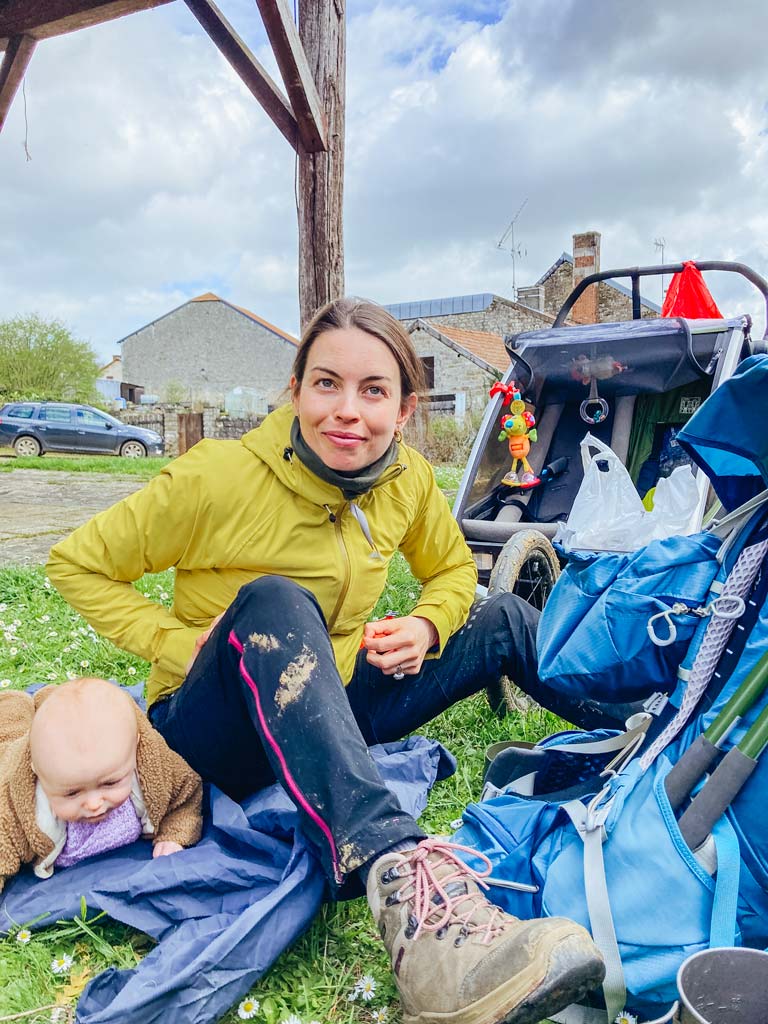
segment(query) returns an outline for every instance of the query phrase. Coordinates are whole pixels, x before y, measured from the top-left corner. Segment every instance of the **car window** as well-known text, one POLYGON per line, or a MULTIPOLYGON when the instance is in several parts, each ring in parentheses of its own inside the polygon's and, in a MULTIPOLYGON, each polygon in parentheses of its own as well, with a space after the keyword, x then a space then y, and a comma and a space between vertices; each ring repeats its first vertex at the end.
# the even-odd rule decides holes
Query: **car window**
POLYGON ((5 413, 6 415, 18 418, 32 418, 34 411, 34 406, 28 405, 30 406, 17 405, 19 406, 10 406, 5 413))
POLYGON ((92 410, 86 409, 77 409, 76 414, 78 423, 103 427, 107 426, 110 422, 107 418, 92 410))
POLYGON ((45 406, 40 409, 40 418, 47 421, 66 422, 71 422, 71 411, 69 407, 59 406, 45 406))

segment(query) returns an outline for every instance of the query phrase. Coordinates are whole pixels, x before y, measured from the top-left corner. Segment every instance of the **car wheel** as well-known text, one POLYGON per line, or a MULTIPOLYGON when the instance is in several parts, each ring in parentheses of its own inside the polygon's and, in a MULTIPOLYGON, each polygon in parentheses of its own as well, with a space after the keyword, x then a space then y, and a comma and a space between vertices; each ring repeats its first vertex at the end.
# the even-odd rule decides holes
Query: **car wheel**
POLYGON ((13 447, 18 457, 36 457, 42 455, 42 447, 39 441, 35 438, 29 435, 25 435, 16 438, 13 443, 13 447))
MULTIPOLYGON (((515 533, 504 546, 496 562, 489 581, 489 594, 508 592, 516 594, 538 609, 542 610, 560 573, 560 567, 556 552, 547 538, 535 529, 515 533)), ((490 707, 500 718, 511 712, 523 712, 531 702, 506 676, 487 685, 486 694, 490 707)))
POLYGON ((147 451, 143 444, 136 440, 129 440, 122 444, 119 451, 120 456, 127 458, 139 458, 146 457, 147 451))

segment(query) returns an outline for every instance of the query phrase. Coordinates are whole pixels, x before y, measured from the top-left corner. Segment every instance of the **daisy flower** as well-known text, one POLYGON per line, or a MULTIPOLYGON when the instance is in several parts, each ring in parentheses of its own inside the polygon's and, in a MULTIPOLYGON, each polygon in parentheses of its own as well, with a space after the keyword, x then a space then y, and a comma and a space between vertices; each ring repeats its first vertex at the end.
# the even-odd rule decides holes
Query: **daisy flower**
POLYGON ((10 687, 11 683, 11 679, 3 679, 1 680, 0 681, 0 688, 6 688, 10 687))
POLYGON ((245 1020, 252 1019, 258 1013, 260 1006, 260 1002, 257 1000, 247 996, 239 1005, 237 1011, 239 1018, 245 1020))
POLYGON ((51 672, 47 674, 47 679, 50 680, 55 680, 57 679, 57 675, 55 672, 51 672))
POLYGON ((80 661, 80 667, 84 668, 88 668, 90 664, 88 660, 84 659, 80 661))
POLYGON ((361 978, 357 985, 358 991, 361 998, 367 1002, 374 998, 376 987, 376 982, 372 976, 366 975, 361 978))
POLYGON ((30 942, 32 935, 31 931, 27 928, 22 928, 17 932, 16 937, 16 941, 22 944, 26 944, 30 942))
POLYGON ((74 960, 72 956, 67 954, 63 954, 54 958, 51 963, 51 969, 54 974, 63 974, 69 972, 73 965, 74 960))
POLYGON ((10 647, 9 650, 9 654, 12 658, 18 654, 18 648, 14 647, 10 647))
POLYGON ((638 1024, 638 1018, 635 1016, 624 1011, 621 1011, 615 1019, 614 1024, 638 1024))
POLYGON ((375 1024, 385 1024, 388 1018, 388 1008, 385 1006, 377 1010, 372 1010, 372 1018, 375 1024))
POLYGON ((136 674, 136 668, 132 666, 127 668, 127 674, 133 676, 136 674))
POLYGON ((355 1002, 359 995, 359 991, 356 985, 346 997, 348 1002, 355 1002))
POLYGON ((288 1017, 283 1019, 279 1024, 302 1024, 301 1020, 298 1016, 294 1014, 290 1014, 288 1017))

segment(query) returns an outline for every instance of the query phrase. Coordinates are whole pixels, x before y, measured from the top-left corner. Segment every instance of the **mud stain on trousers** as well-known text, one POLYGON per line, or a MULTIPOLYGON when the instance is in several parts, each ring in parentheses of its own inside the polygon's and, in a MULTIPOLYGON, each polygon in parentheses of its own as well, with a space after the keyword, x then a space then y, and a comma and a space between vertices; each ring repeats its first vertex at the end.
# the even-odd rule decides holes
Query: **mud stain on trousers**
POLYGON ((316 654, 305 645, 304 645, 300 654, 288 664, 280 676, 275 701, 281 711, 300 698, 318 663, 316 654))

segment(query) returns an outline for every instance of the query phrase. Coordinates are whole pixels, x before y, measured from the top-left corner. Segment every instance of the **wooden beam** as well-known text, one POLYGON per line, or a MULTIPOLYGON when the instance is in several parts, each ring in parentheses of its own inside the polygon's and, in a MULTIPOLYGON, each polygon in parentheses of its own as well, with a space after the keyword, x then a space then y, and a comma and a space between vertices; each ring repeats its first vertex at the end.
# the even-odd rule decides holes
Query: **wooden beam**
POLYGON ((300 37, 327 119, 329 149, 324 152, 308 152, 300 143, 298 152, 299 298, 302 329, 320 306, 344 294, 343 200, 345 131, 345 0, 298 0, 300 37))
POLYGON ((160 6, 172 0, 5 0, 0 6, 0 49, 5 48, 4 43, 13 36, 23 34, 39 40, 91 26, 135 12, 160 6))
POLYGON ((291 145, 296 150, 298 136, 297 123, 290 105, 280 89, 224 17, 220 10, 209 0, 186 0, 187 5, 207 33, 291 145))
POLYGON ((22 80, 36 45, 36 41, 28 36, 18 35, 11 38, 5 52, 3 60, 0 66, 0 131, 4 124, 13 99, 22 80))
POLYGON ((328 150, 327 125, 319 95, 287 0, 256 0, 295 116, 302 145, 307 152, 320 152, 328 150))

